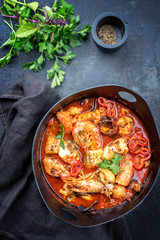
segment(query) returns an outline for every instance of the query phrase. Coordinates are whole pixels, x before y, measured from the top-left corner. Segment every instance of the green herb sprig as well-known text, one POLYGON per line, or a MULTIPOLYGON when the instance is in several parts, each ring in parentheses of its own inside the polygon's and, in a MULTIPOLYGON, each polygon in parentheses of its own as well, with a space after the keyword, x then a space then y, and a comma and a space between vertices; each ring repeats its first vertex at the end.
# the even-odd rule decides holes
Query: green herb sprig
POLYGON ((52 79, 51 87, 53 88, 60 85, 64 80, 65 72, 61 69, 60 60, 66 64, 77 55, 68 48, 73 48, 81 46, 81 42, 88 38, 88 34, 91 30, 91 26, 87 24, 82 30, 77 30, 79 26, 80 19, 79 15, 75 17, 73 3, 71 5, 64 0, 55 0, 53 5, 51 8, 46 6, 41 9, 38 2, 26 3, 26 0, 22 2, 15 0, 4 0, 3 5, 0 9, 4 18, 10 18, 11 23, 5 22, 11 29, 12 31, 9 38, 0 48, 6 47, 10 48, 9 52, 5 56, 0 59, 0 66, 3 67, 8 64, 13 56, 18 56, 20 52, 23 50, 27 53, 34 49, 38 49, 40 55, 37 59, 32 62, 27 63, 23 66, 23 70, 32 70, 36 72, 40 70, 43 66, 45 61, 54 60, 54 64, 51 69, 47 70, 47 78, 48 80, 52 79), (11 19, 16 19, 17 23, 13 25, 11 19))
POLYGON ((119 164, 123 157, 120 155, 116 153, 114 153, 114 159, 113 157, 111 161, 109 161, 104 158, 102 162, 99 164, 97 165, 101 168, 106 169, 110 169, 113 173, 114 174, 120 173, 121 171, 119 167, 119 164))
POLYGON ((58 134, 55 135, 56 140, 57 139, 60 139, 61 140, 60 145, 63 149, 65 149, 64 138, 63 138, 65 133, 64 129, 64 125, 61 125, 61 130, 63 131, 59 131, 58 134))

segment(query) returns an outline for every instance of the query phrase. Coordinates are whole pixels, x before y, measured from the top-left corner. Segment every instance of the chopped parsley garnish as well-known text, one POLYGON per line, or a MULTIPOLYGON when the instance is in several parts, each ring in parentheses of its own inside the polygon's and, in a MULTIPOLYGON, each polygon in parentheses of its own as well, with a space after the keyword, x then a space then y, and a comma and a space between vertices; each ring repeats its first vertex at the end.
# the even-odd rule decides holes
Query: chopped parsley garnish
POLYGON ((105 169, 110 169, 113 173, 114 174, 120 173, 121 171, 119 167, 119 164, 123 157, 120 155, 116 153, 114 153, 114 159, 113 157, 111 161, 105 159, 104 157, 103 161, 99 164, 98 165, 99 167, 105 169))
POLYGON ((63 149, 65 149, 64 140, 63 138, 65 133, 64 129, 64 125, 61 125, 61 127, 62 131, 59 131, 58 134, 55 135, 56 140, 57 139, 60 139, 61 140, 60 145, 63 149))

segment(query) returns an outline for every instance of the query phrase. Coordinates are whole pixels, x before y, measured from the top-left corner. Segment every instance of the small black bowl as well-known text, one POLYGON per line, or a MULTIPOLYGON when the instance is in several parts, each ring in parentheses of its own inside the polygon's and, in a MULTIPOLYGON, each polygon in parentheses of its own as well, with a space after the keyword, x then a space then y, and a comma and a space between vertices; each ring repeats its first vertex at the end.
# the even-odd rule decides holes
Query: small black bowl
POLYGON ((128 29, 128 24, 125 18, 120 15, 120 14, 112 12, 105 12, 98 16, 94 21, 92 27, 92 36, 95 43, 100 49, 106 52, 112 52, 117 50, 122 47, 125 43, 128 37, 129 27, 128 29), (99 29, 105 24, 110 25, 112 26, 116 34, 117 39, 115 44, 107 44, 101 41, 98 36, 99 29))

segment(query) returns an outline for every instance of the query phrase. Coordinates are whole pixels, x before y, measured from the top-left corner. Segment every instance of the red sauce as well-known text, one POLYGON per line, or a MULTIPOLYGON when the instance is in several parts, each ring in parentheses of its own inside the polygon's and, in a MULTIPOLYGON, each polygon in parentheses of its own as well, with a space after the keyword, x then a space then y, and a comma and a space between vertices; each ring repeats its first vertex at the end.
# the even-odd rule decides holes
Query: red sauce
MULTIPOLYGON (((92 194, 92 200, 86 200, 80 197, 76 197, 71 203, 78 206, 83 205, 81 206, 87 207, 96 201, 98 201, 94 209, 100 209, 109 208, 120 204, 126 200, 127 197, 128 201, 134 195, 135 191, 126 187, 126 198, 120 198, 108 197, 103 194, 99 193, 92 194)), ((150 151, 150 145, 148 137, 147 133, 142 123, 138 118, 132 111, 116 101, 116 108, 117 112, 116 116, 113 120, 113 124, 117 125, 116 124, 119 119, 120 118, 127 113, 127 116, 131 116, 135 124, 133 132, 129 135, 127 135, 127 138, 130 138, 136 130, 142 133, 144 137, 148 140, 148 144, 147 146, 150 151)), ((42 140, 41 149, 41 160, 46 157, 50 157, 50 155, 45 153, 45 147, 47 138, 50 133, 57 134, 60 129, 61 125, 55 115, 49 122, 42 140)), ((82 108, 82 112, 88 112, 94 110, 98 108, 97 103, 97 99, 93 98, 89 98, 91 99, 86 99, 82 101, 73 102, 63 109, 65 112, 69 107, 74 106, 82 108)), ((54 177, 49 175, 44 169, 45 176, 53 189, 63 198, 67 201, 67 199, 58 191, 63 188, 64 182, 58 177, 54 177)), ((141 168, 143 170, 138 170, 134 169, 134 174, 132 179, 138 180, 138 182, 142 184, 145 180, 149 171, 149 164, 148 167, 141 168)), ((108 136, 101 133, 102 143, 102 150, 106 146, 111 142, 121 136, 108 136)), ((83 165, 83 170, 84 174, 95 171, 98 167, 89 168, 83 165)), ((65 134, 63 139, 73 139, 72 134, 65 134)), ((79 151, 80 151, 81 157, 83 163, 83 159, 85 152, 81 147, 79 151)))

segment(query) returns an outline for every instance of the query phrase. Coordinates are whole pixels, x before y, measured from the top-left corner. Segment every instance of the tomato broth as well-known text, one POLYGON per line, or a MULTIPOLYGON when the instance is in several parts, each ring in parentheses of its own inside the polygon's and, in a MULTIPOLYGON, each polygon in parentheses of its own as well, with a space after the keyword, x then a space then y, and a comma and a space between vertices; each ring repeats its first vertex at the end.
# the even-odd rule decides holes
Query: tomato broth
MULTIPOLYGON (((71 107, 76 107, 81 109, 81 113, 76 115, 78 117, 84 113, 93 113, 97 110, 99 111, 100 107, 104 108, 106 112, 107 112, 107 106, 110 106, 110 113, 103 118, 103 116, 98 123, 93 121, 95 120, 88 118, 90 119, 86 121, 92 122, 98 130, 100 135, 101 143, 101 148, 102 150, 117 139, 125 139, 128 152, 124 154, 119 154, 119 156, 122 156, 122 161, 125 155, 129 156, 132 161, 136 160, 135 168, 133 164, 133 173, 130 179, 130 183, 126 186, 122 185, 125 190, 125 195, 118 197, 111 194, 104 194, 101 192, 86 192, 87 195, 89 195, 89 199, 87 199, 77 192, 75 194, 77 195, 72 199, 68 199, 65 195, 61 193, 60 189, 63 189, 64 184, 64 179, 59 176, 55 176, 51 174, 48 174, 45 168, 43 161, 44 158, 50 158, 54 161, 55 157, 61 164, 65 164, 69 168, 69 163, 64 162, 62 158, 57 154, 51 154, 46 153, 46 143, 49 135, 51 134, 55 136, 62 129, 62 122, 58 119, 56 114, 49 122, 47 126, 43 137, 41 143, 41 159, 44 172, 45 176, 49 183, 56 193, 66 200, 77 206, 87 207, 96 201, 98 201, 94 208, 99 209, 109 208, 120 204, 126 200, 130 201, 137 190, 136 185, 132 186, 131 182, 138 184, 138 193, 141 189, 141 187, 147 177, 149 171, 150 165, 150 158, 144 161, 144 166, 140 169, 139 165, 138 158, 146 157, 145 152, 151 152, 150 146, 150 142, 146 131, 142 123, 138 117, 129 109, 125 106, 118 102, 111 101, 104 107, 103 104, 99 103, 97 98, 90 98, 74 102, 73 102, 64 108, 59 111, 67 112, 71 107), (133 129, 129 130, 128 134, 122 134, 126 126, 123 122, 123 126, 119 125, 119 120, 125 116, 130 117, 127 119, 132 119, 134 124, 133 129), (112 129, 113 133, 109 134, 105 134, 100 130, 104 127, 99 123, 103 123, 104 118, 111 122, 108 123, 112 126, 106 129, 112 129), (139 145, 137 144, 136 134, 142 134, 137 136, 141 136, 139 141, 139 145), (140 147, 144 149, 140 153, 140 147), (146 146, 141 147, 142 144, 146 146), (122 132, 120 134, 120 128, 122 132), (133 150, 133 146, 136 146, 133 150), (139 154, 135 154, 136 151, 139 154)), ((99 169, 101 170, 98 164, 94 166, 89 166, 89 167, 84 164, 84 158, 87 151, 85 148, 80 146, 76 141, 77 149, 79 153, 82 166, 83 175, 94 173, 99 169)), ((68 139, 74 141, 72 131, 67 133, 64 125, 64 141, 68 139)), ((70 116, 68 111, 69 119, 73 120, 74 116, 72 115, 70 116)), ((113 187, 120 184, 113 183, 113 187)), ((115 180, 116 178, 119 173, 115 173, 115 180)), ((73 178, 78 180, 79 175, 73 178)), ((77 122, 73 124, 73 128, 77 123, 77 122)), ((105 102, 105 98, 101 99, 105 102)), ((109 162, 113 161, 110 158, 109 162)))

